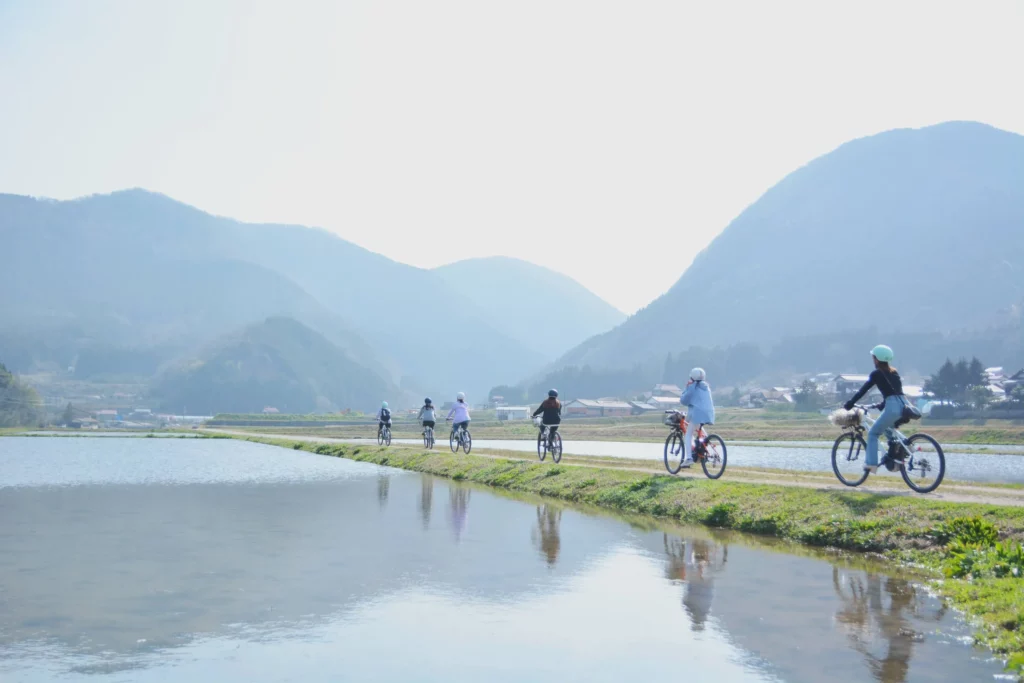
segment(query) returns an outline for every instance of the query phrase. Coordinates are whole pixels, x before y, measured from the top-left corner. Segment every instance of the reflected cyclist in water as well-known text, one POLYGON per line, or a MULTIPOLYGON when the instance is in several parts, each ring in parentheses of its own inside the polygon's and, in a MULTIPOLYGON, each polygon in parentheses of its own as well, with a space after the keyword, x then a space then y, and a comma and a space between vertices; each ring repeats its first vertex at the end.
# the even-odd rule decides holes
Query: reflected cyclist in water
POLYGON ((467 518, 468 504, 470 497, 470 488, 451 485, 449 487, 449 497, 450 519, 456 541, 460 540, 462 533, 465 529, 467 518))
POLYGON ((685 611, 690 618, 692 631, 703 631, 710 613, 714 595, 714 575, 723 568, 727 561, 728 547, 706 539, 692 539, 688 541, 664 534, 664 542, 668 562, 665 575, 671 580, 684 582, 685 586, 682 603, 685 611))
POLYGON ((835 592, 844 605, 836 612, 835 620, 843 628, 854 649, 865 657, 874 678, 881 683, 904 683, 907 679, 914 644, 923 640, 923 635, 914 630, 910 617, 923 618, 937 622, 944 617, 945 607, 941 606, 931 614, 923 614, 920 608, 923 596, 913 584, 905 580, 833 567, 833 583, 835 592), (871 651, 874 644, 883 639, 886 645, 884 656, 878 656, 871 651))
POLYGON ((381 471, 378 475, 378 500, 381 507, 385 506, 388 500, 390 480, 390 475, 381 471))
POLYGON ((549 567, 555 567, 560 549, 560 535, 559 531, 562 509, 545 504, 537 507, 536 511, 537 517, 537 527, 531 535, 538 544, 540 552, 544 556, 549 567))
POLYGON ((428 529, 432 510, 432 499, 434 483, 433 478, 426 475, 422 475, 421 483, 420 504, 420 515, 424 529, 428 529))

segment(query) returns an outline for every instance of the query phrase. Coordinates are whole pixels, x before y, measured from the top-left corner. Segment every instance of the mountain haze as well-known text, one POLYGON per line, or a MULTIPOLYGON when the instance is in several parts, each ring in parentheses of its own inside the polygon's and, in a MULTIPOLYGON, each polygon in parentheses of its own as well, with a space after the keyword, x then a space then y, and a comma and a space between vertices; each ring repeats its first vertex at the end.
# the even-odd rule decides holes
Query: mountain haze
POLYGON ((188 411, 192 414, 213 414, 217 412, 259 412, 268 405, 289 413, 332 412, 346 407, 369 411, 384 397, 395 394, 397 390, 380 376, 353 361, 323 336, 289 318, 271 318, 219 339, 195 357, 165 372, 154 385, 153 392, 160 407, 169 411, 188 411))
POLYGON ((481 308, 494 327, 549 360, 553 360, 563 353, 591 336, 611 329, 623 321, 626 316, 571 278, 543 267, 519 259, 497 256, 464 260, 437 268, 433 271, 481 308))
POLYGON ((985 328, 1024 299, 1024 137, 977 123, 953 122, 925 128, 895 130, 850 142, 791 173, 740 215, 697 257, 677 283, 664 295, 613 330, 585 341, 560 359, 560 366, 628 367, 637 362, 660 362, 666 353, 697 346, 707 347, 748 342, 767 345, 788 337, 831 334, 874 328, 880 340, 890 333, 923 334, 985 328))
POLYGON ((501 302, 478 306, 432 271, 401 264, 357 246, 323 230, 289 225, 254 225, 214 216, 158 194, 137 189, 67 201, 55 201, 0 194, 0 236, 10 268, 0 269, 0 352, 32 362, 42 347, 64 355, 56 365, 69 364, 83 350, 101 348, 107 357, 119 349, 135 352, 159 349, 152 363, 161 364, 243 326, 275 316, 291 317, 325 336, 355 360, 410 390, 447 396, 461 389, 483 398, 491 384, 514 379, 538 368, 546 358, 492 325, 501 302))

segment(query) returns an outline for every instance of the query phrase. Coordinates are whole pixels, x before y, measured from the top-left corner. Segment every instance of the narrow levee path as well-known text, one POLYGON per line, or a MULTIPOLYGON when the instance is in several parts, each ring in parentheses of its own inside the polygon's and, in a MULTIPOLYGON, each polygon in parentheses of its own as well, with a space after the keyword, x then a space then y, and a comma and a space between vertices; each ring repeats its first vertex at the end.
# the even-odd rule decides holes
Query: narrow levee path
MULTIPOLYGON (((910 491, 896 473, 875 474, 866 483, 855 489, 844 487, 829 473, 774 469, 729 467, 723 477, 738 483, 765 484, 826 490, 848 491, 853 490, 888 496, 904 496, 955 503, 972 503, 1024 507, 1024 489, 995 486, 946 480, 936 492, 922 495, 910 491)), ((660 462, 655 461, 580 455, 563 455, 561 465, 643 472, 649 474, 667 474, 660 462)), ((367 440, 348 439, 306 435, 254 433, 242 430, 204 429, 205 433, 232 436, 323 443, 371 443, 367 440)), ((472 455, 504 460, 535 461, 537 456, 518 451, 506 451, 473 448, 472 455)), ((690 470, 679 473, 678 477, 704 479, 703 472, 696 466, 690 470)), ((422 447, 410 445, 393 445, 392 448, 407 451, 422 451, 422 447)), ((447 444, 438 444, 447 451, 447 444)))

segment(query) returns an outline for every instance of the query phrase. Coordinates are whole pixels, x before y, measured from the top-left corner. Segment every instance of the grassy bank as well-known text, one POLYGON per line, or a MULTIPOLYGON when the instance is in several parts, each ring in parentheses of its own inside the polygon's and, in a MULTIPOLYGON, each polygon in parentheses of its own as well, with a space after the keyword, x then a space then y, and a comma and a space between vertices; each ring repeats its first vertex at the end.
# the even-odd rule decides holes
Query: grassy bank
POLYGON ((253 441, 370 463, 390 466, 512 491, 539 495, 616 511, 771 536, 810 545, 874 553, 898 562, 910 563, 937 578, 936 589, 978 623, 978 641, 1009 659, 1018 672, 1024 661, 1024 551, 1019 544, 1024 537, 1024 508, 944 502, 926 498, 671 477, 598 467, 555 465, 415 449, 277 440, 253 437, 253 441))

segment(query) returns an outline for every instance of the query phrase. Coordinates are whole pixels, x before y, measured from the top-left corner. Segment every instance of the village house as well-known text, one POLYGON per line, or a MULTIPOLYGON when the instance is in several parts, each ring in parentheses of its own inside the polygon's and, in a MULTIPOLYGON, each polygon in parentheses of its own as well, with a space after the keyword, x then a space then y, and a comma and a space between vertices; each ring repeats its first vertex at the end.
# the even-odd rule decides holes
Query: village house
POLYGON ((650 413, 659 410, 659 407, 648 402, 634 401, 629 401, 632 408, 632 415, 641 415, 650 413))
POLYGON ((669 410, 678 409, 680 406, 679 400, 681 396, 653 396, 646 402, 659 410, 669 410))
POLYGON ((563 406, 563 416, 568 417, 621 417, 630 416, 633 408, 629 403, 617 401, 577 399, 563 406))
POLYGON ((499 421, 522 420, 529 419, 532 413, 530 406, 498 406, 496 409, 496 416, 499 421))

